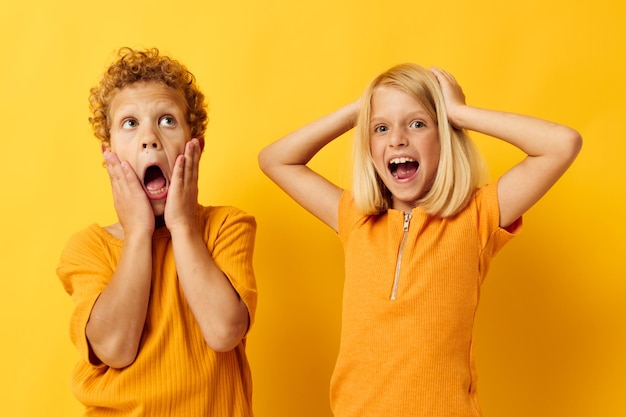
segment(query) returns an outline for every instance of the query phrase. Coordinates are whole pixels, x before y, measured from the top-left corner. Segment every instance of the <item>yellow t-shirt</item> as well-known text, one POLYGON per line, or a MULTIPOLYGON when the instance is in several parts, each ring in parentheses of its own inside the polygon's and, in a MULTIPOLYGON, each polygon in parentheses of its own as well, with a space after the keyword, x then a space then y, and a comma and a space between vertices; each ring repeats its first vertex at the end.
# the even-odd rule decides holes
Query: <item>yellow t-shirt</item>
MULTIPOLYGON (((123 241, 115 238, 98 225, 93 225, 71 237, 62 255, 57 273, 65 289, 75 302, 75 309, 71 317, 70 336, 78 350, 81 358, 72 375, 71 387, 75 395, 86 407, 85 416, 177 416, 252 417, 251 395, 252 389, 251 375, 245 352, 245 339, 231 352, 217 353, 209 348, 188 306, 178 282, 170 234, 166 228, 156 229, 152 243, 153 268, 150 300, 146 321, 136 360, 128 367, 121 369, 111 368, 99 362, 90 350, 85 334, 85 328, 95 301, 110 279, 119 260, 123 241)), ((208 249, 219 268, 225 273, 247 307, 252 325, 257 303, 256 286, 252 263, 256 225, 254 218, 233 207, 198 207, 197 218, 208 249)))
MULTIPOLYGON (((476 417, 481 415, 476 396, 476 377, 472 352, 473 325, 479 299, 480 288, 493 257, 514 234, 500 227, 496 185, 489 185, 477 191, 465 209, 454 217, 442 218, 429 215, 419 208, 414 208, 408 220, 403 211, 390 210, 379 216, 365 216, 359 213, 349 192, 343 192, 339 212, 339 234, 345 253, 345 277, 340 350, 331 383, 331 406, 336 417, 476 417)), ((513 231, 521 226, 521 219, 509 230, 513 231)))

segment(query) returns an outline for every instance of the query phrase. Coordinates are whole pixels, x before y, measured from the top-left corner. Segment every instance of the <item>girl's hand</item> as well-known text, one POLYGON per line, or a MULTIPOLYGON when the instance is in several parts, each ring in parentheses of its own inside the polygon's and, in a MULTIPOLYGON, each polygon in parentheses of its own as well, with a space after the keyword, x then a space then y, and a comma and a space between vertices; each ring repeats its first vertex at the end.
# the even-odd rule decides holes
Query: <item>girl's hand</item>
POLYGON ((103 154, 111 183, 114 205, 118 218, 120 224, 124 231, 125 236, 135 232, 152 234, 155 226, 154 219, 154 214, 152 207, 136 174, 130 165, 125 161, 120 161, 117 155, 109 150, 105 150, 103 154))
POLYGON ((457 82, 453 75, 437 67, 431 67, 430 71, 434 74, 438 81, 443 94, 449 121, 455 128, 462 128, 464 127, 459 125, 459 121, 457 115, 460 109, 466 106, 465 97, 461 87, 457 82))
POLYGON ((195 217, 198 199, 198 176, 201 151, 199 140, 195 138, 185 144, 184 155, 179 155, 176 160, 172 175, 170 188, 169 189, 164 213, 166 225, 170 231, 178 227, 196 228, 195 217))

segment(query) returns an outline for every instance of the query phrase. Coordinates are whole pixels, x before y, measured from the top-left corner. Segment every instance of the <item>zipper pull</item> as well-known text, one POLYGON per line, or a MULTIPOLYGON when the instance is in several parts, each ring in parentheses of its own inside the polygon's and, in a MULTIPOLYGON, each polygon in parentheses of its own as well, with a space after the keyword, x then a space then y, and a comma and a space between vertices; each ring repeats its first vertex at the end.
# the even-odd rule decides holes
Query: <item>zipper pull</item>
POLYGON ((410 221, 412 216, 411 213, 405 213, 404 216, 404 224, 403 229, 406 233, 408 230, 410 221))

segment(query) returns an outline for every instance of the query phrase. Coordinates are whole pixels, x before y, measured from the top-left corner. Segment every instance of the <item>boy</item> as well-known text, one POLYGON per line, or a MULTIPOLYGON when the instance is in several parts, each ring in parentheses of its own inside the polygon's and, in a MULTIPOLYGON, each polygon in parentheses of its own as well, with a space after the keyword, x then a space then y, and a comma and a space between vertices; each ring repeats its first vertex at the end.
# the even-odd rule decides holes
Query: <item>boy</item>
POLYGON ((254 218, 233 207, 205 207, 198 204, 198 168, 207 120, 206 105, 193 76, 183 65, 153 49, 140 51, 122 47, 117 61, 110 66, 90 95, 91 123, 101 146, 112 188, 114 205, 119 222, 106 228, 94 224, 70 238, 56 272, 76 305, 71 319, 70 336, 82 357, 72 376, 72 388, 76 396, 86 407, 85 416, 252 416, 250 371, 245 352, 245 338, 254 317, 257 297, 252 261, 256 224, 254 218))

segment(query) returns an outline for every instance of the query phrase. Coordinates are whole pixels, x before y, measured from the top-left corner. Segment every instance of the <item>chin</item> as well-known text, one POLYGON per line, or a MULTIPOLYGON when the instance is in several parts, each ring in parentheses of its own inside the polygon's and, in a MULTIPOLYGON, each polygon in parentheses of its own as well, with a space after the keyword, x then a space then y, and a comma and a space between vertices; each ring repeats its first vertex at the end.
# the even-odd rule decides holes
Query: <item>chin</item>
POLYGON ((161 200, 163 201, 152 201, 151 204, 154 215, 155 216, 160 216, 164 215, 165 209, 165 200, 161 200))

